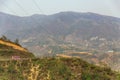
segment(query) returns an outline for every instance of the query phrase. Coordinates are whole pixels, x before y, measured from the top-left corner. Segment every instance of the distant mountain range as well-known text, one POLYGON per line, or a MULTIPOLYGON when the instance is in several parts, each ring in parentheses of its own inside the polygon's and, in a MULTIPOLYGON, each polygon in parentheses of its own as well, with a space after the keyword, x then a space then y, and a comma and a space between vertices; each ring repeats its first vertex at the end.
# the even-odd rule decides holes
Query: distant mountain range
POLYGON ((40 52, 41 51, 33 48, 40 46, 41 44, 45 46, 45 44, 50 44, 54 45, 61 42, 71 42, 72 44, 77 42, 80 43, 80 41, 89 40, 91 40, 97 38, 104 40, 119 40, 120 38, 120 18, 113 17, 109 16, 101 15, 93 13, 86 13, 68 12, 63 12, 59 13, 51 15, 40 15, 36 14, 31 16, 25 17, 21 17, 7 14, 3 13, 0 13, 0 34, 6 35, 9 38, 13 40, 17 38, 18 38, 23 45, 27 47, 32 51, 36 53, 40 52))
POLYGON ((118 18, 107 16, 97 14, 93 13, 85 13, 67 12, 62 12, 52 15, 34 15, 27 17, 22 17, 10 15, 8 14, 0 13, 0 27, 4 33, 15 38, 26 38, 26 36, 31 35, 31 38, 34 35, 38 36, 37 35, 42 33, 46 34, 45 33, 55 37, 56 36, 64 36, 65 38, 69 35, 75 35, 73 36, 82 39, 88 39, 92 37, 98 36, 104 38, 104 37, 108 39, 118 39, 120 35, 119 36, 120 19, 118 18), (15 33, 17 34, 14 34, 15 33))
MULTIPOLYGON (((99 55, 101 59, 97 59, 104 62, 108 61, 106 62, 110 61, 110 66, 113 63, 111 63, 113 59, 109 57, 109 52, 115 52, 117 53, 111 56, 116 57, 117 57, 115 61, 116 61, 118 65, 116 65, 118 67, 113 67, 115 68, 119 68, 118 66, 119 58, 120 48, 120 18, 119 18, 92 13, 88 12, 89 13, 68 12, 61 12, 56 14, 50 15, 40 15, 36 14, 31 16, 23 17, 16 16, 3 13, 0 12, 0 35, 4 35, 11 39, 12 40, 16 40, 14 39, 18 38, 20 42, 23 46, 27 48, 37 56, 37 57, 42 56, 55 56, 59 54, 66 54, 70 52, 84 52, 91 53, 97 56, 92 56, 92 58, 96 57, 99 58, 99 55)), ((78 54, 72 54, 72 56, 76 55, 78 54)), ((84 56, 80 56, 78 57, 83 57, 85 60, 84 56)))

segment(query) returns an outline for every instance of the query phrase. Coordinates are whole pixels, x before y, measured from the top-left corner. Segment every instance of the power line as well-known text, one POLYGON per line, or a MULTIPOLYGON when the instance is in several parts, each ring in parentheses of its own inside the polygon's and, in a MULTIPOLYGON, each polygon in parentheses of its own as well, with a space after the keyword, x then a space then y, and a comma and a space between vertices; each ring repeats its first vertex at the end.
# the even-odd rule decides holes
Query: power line
POLYGON ((26 14, 27 14, 27 11, 16 1, 18 0, 15 0, 15 2, 22 11, 26 14))
MULTIPOLYGON (((38 9, 43 15, 44 13, 43 12, 37 3, 36 0, 32 0, 38 9)), ((60 29, 58 32, 60 33, 60 29)))
MULTIPOLYGON (((6 9, 7 9, 12 13, 16 15, 17 15, 15 11, 14 12, 11 8, 7 7, 9 6, 7 5, 1 0, 0 0, 2 4, 3 4, 6 9)), ((18 25, 14 23, 14 26, 18 26, 18 25)), ((22 8, 18 3, 17 6, 18 4, 20 8, 22 8)), ((23 9, 22 9, 22 10, 26 11, 23 9)))
POLYGON ((43 13, 43 12, 37 3, 36 0, 32 0, 33 2, 41 13, 43 13))
MULTIPOLYGON (((27 11, 16 1, 18 0, 15 0, 16 4, 20 7, 18 8, 21 8, 22 11, 26 13, 24 14, 27 14, 27 11)), ((41 28, 49 34, 51 35, 53 33, 50 32, 44 27, 40 25, 39 25, 41 28)), ((40 23, 35 19, 32 17, 30 18, 32 19, 38 24, 40 23)), ((55 39, 53 37, 49 36, 51 39, 55 39)), ((39 9, 40 9, 40 8, 39 7, 39 9)))
POLYGON ((5 8, 7 9, 14 14, 17 15, 16 12, 15 12, 10 8, 1 0, 0 0, 2 3, 2 4, 6 5, 3 7, 7 7, 5 8))
MULTIPOLYGON (((41 26, 37 20, 35 18, 31 17, 31 19, 32 19, 45 31, 47 31, 45 32, 49 34, 48 37, 53 40, 55 40, 55 39, 52 35, 51 37, 52 33, 53 32, 48 31, 45 27, 41 26)), ((24 9, 21 5, 22 4, 18 4, 20 3, 16 0, 15 1, 16 5, 27 15, 28 14, 27 10, 24 9)), ((35 0, 33 0, 34 3, 39 10, 39 11, 43 13, 38 5, 35 0)), ((17 14, 6 5, 6 8, 11 12, 17 15, 17 14)), ((28 24, 27 22, 26 24, 28 24)), ((24 36, 25 36, 25 35, 24 34, 24 36)))
MULTIPOLYGON (((15 0, 15 2, 20 9, 27 15, 28 12, 19 4, 17 0, 15 0)), ((1 1, 5 6, 8 10, 14 14, 18 15, 15 13, 15 12, 6 5, 3 3, 5 2, 2 2, 2 0, 1 1)), ((50 32, 44 27, 40 25, 39 25, 42 29, 43 27, 43 30, 47 32, 47 33, 51 35, 53 33, 50 32)), ((39 10, 41 13, 41 10, 37 3, 35 3, 37 2, 33 0, 36 6, 39 10)), ((35 19, 32 17, 31 17, 38 25, 40 23, 35 19)), ((51 36, 49 36, 50 38, 54 40, 55 39, 51 36)), ((27 22, 26 24, 28 24, 27 22)), ((17 24, 16 25, 17 27, 17 24)))
MULTIPOLYGON (((41 13, 44 14, 43 12, 37 3, 36 0, 32 0, 33 2, 41 13)), ((60 31, 59 30, 59 32, 60 32, 60 31)))
MULTIPOLYGON (((37 3, 36 0, 32 0, 35 5, 42 14, 45 14, 43 12, 37 3)), ((61 30, 57 31, 60 32, 60 31, 61 30)), ((60 39, 61 41, 63 40, 61 39, 60 39)))
MULTIPOLYGON (((39 25, 45 32, 49 34, 48 37, 53 40, 54 40, 56 39, 52 36, 51 35, 53 34, 44 27, 40 25, 39 25)), ((17 0, 15 0, 15 2, 20 9, 27 15, 28 12, 19 4, 17 0)), ((15 13, 15 12, 6 5, 3 3, 5 2, 2 2, 2 0, 1 1, 5 6, 8 10, 14 14, 18 15, 15 13)), ((32 17, 30 18, 32 19, 38 24, 40 23, 35 19, 32 17)), ((35 4, 41 13, 41 10, 35 1, 35 4)), ((15 24, 16 26, 18 25, 16 24, 15 24)), ((27 22, 26 24, 28 24, 27 22)), ((24 34, 24 36, 25 36, 25 35, 24 34)))

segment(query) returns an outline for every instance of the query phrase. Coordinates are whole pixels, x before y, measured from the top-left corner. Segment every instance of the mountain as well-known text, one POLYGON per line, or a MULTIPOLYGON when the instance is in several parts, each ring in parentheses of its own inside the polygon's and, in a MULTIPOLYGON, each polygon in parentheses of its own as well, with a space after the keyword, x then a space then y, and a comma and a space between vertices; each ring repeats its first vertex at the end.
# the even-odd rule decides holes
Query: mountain
MULTIPOLYGON (((114 42, 117 40, 119 43, 120 35, 120 19, 118 18, 109 16, 101 15, 93 13, 86 13, 68 12, 62 12, 60 13, 59 13, 51 15, 34 15, 26 17, 21 17, 7 14, 3 13, 0 13, 0 27, 1 35, 6 35, 8 38, 13 39, 19 38, 20 42, 31 51, 39 55, 41 55, 37 53, 43 52, 46 53, 45 51, 41 51, 41 44, 42 46, 51 45, 55 45, 61 43, 66 43, 77 44, 82 45, 82 43, 85 43, 85 45, 89 45, 90 48, 92 48, 95 46, 96 49, 101 48, 94 45, 100 46, 104 45, 104 42, 109 41, 114 42), (96 40, 95 39, 97 40, 96 43, 92 42, 92 40, 96 40)), ((105 51, 113 49, 113 46, 111 49, 109 45, 107 45, 108 47, 109 48, 105 50, 103 49, 105 51)), ((117 48, 119 48, 118 46, 117 48)), ((42 48, 43 50, 43 47, 42 48)))
POLYGON ((35 56, 33 54, 28 51, 28 50, 22 47, 18 44, 14 43, 10 41, 4 40, 1 38, 0 41, 0 60, 8 60, 13 58, 11 57, 19 56, 19 58, 32 58, 35 56))
POLYGON ((23 17, 16 16, 3 13, 0 13, 0 33, 1 35, 5 35, 12 40, 15 40, 17 37, 24 48, 25 47, 29 49, 29 51, 33 52, 37 57, 63 55, 77 56, 83 58, 83 59, 94 63, 103 62, 107 63, 113 69, 115 69, 120 70, 119 58, 120 54, 120 18, 119 18, 93 13, 88 12, 88 13, 68 12, 62 12, 51 15, 40 15, 36 14, 31 16, 23 17), (114 64, 112 66, 114 58, 115 59, 114 64), (112 54, 108 52, 113 52, 112 54), (113 56, 108 56, 111 54, 113 56), (85 55, 82 54, 85 52, 85 55), (86 53, 90 53, 91 54, 86 54, 86 53))
POLYGON ((118 80, 120 79, 119 77, 120 75, 110 69, 111 68, 105 67, 99 67, 88 63, 80 59, 76 58, 64 58, 59 57, 55 58, 45 58, 37 59, 17 61, 0 61, 0 79, 5 80, 37 80, 118 80))

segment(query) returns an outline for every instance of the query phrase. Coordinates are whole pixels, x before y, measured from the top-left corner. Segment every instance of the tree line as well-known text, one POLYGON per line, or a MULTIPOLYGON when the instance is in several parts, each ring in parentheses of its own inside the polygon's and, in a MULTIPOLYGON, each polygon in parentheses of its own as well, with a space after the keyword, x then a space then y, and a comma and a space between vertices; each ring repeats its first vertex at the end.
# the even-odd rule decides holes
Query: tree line
MULTIPOLYGON (((4 35, 3 34, 0 38, 0 39, 8 42, 12 42, 10 39, 9 39, 4 35)), ((21 45, 19 43, 19 39, 17 37, 13 42, 14 43, 18 45, 21 45)))

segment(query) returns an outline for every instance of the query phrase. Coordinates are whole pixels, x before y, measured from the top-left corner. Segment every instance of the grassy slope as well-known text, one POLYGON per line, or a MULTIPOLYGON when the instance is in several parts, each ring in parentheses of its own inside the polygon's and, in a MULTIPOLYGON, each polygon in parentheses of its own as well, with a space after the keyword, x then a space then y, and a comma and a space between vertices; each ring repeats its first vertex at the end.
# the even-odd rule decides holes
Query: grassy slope
POLYGON ((112 69, 108 68, 103 68, 95 66, 84 61, 80 59, 74 58, 49 58, 24 60, 15 61, 11 60, 6 61, 1 59, 11 59, 11 56, 16 55, 23 57, 29 58, 28 57, 32 58, 34 57, 32 53, 29 52, 25 49, 20 46, 15 44, 11 42, 2 41, 2 43, 0 43, 0 76, 0 80, 117 80, 116 77, 116 73, 110 70, 112 69))
POLYGON ((28 51, 24 48, 20 46, 15 44, 16 43, 9 42, 3 41, 5 40, 0 40, 0 59, 8 59, 12 57, 10 56, 19 56, 23 58, 26 57, 33 57, 33 54, 28 51))
POLYGON ((1 44, 14 48, 12 49, 16 49, 22 51, 27 52, 27 50, 19 45, 20 44, 16 44, 10 41, 7 41, 0 39, 0 44, 1 44))
POLYGON ((109 68, 103 68, 95 66, 84 61, 80 59, 74 58, 45 58, 41 59, 36 59, 20 61, 1 61, 0 68, 0 80, 120 80, 116 78, 116 76, 115 72, 111 71, 111 69, 109 68))

